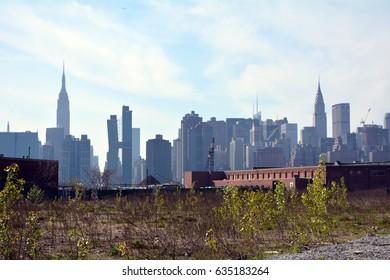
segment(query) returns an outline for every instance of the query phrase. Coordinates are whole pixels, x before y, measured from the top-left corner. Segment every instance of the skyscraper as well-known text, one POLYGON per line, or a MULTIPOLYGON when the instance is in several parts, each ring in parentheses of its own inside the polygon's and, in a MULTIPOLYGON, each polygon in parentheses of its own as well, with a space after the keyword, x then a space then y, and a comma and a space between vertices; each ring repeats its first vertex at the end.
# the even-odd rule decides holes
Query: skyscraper
POLYGON ((110 178, 110 182, 115 184, 120 182, 118 181, 119 177, 119 146, 118 133, 117 116, 115 115, 111 115, 109 120, 107 120, 108 138, 108 148, 106 165, 105 169, 109 171, 111 175, 110 178))
POLYGON ((189 170, 194 171, 200 171, 205 170, 208 162, 208 154, 210 149, 210 145, 213 138, 213 131, 211 126, 204 122, 203 121, 190 129, 188 134, 189 138, 188 137, 189 149, 189 160, 188 164, 189 170))
POLYGON ((64 128, 64 135, 69 135, 70 133, 70 117, 69 100, 68 95, 66 90, 65 79, 65 75, 64 64, 63 66, 62 83, 61 90, 59 94, 59 97, 57 101, 57 127, 60 128, 64 128))
POLYGON ((386 113, 384 119, 384 128, 388 130, 388 139, 390 145, 390 113, 386 113))
POLYGON ((318 82, 318 89, 316 94, 314 110, 313 121, 313 126, 316 128, 319 140, 322 138, 326 138, 327 136, 327 119, 325 111, 325 106, 323 97, 320 86, 320 79, 318 82))
POLYGON ((333 138, 337 138, 338 134, 342 139, 342 143, 345 144, 347 143, 347 136, 350 132, 350 107, 349 103, 339 103, 341 104, 336 104, 332 106, 332 136, 333 138))
POLYGON ((63 143, 62 156, 62 160, 60 176, 60 184, 68 184, 72 182, 77 181, 81 183, 88 183, 90 178, 91 160, 91 146, 90 141, 86 135, 81 135, 81 139, 75 137, 71 135, 66 135, 63 143))
POLYGON ((230 162, 230 170, 243 170, 244 168, 244 139, 242 138, 233 137, 230 143, 230 148, 229 150, 230 154, 229 158, 230 162))
POLYGON ((202 122, 202 117, 198 117, 200 116, 194 112, 196 111, 191 111, 191 114, 186 114, 183 118, 181 122, 181 131, 180 129, 181 135, 181 139, 182 147, 181 145, 182 151, 181 155, 182 157, 182 172, 189 171, 193 171, 191 170, 190 149, 190 141, 189 143, 190 135, 190 130, 196 126, 198 124, 202 122))
POLYGON ((62 127, 57 127, 55 128, 47 128, 46 131, 46 145, 48 146, 52 146, 53 148, 53 160, 57 160, 61 162, 62 154, 62 143, 64 139, 64 128, 62 127))
POLYGON ((127 184, 132 184, 132 111, 129 110, 129 106, 123 106, 122 109, 122 183, 127 184))
POLYGON ((148 140, 146 144, 146 165, 148 170, 148 174, 149 174, 156 178, 159 182, 164 183, 168 183, 172 180, 171 163, 171 145, 168 140, 164 140, 162 135, 156 135, 156 138, 148 140))

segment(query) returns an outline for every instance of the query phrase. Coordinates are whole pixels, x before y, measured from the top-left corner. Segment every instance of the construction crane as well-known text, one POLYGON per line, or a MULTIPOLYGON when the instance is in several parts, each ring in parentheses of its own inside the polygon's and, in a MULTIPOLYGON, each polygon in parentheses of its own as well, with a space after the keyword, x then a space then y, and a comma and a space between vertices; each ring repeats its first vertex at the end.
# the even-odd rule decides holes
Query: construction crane
POLYGON ((368 116, 370 112, 371 108, 369 108, 367 113, 364 119, 363 119, 359 122, 364 126, 366 122, 368 116))
POLYGON ((215 139, 213 136, 210 145, 210 149, 208 155, 206 166, 206 170, 211 172, 214 171, 214 157, 215 143, 215 139))

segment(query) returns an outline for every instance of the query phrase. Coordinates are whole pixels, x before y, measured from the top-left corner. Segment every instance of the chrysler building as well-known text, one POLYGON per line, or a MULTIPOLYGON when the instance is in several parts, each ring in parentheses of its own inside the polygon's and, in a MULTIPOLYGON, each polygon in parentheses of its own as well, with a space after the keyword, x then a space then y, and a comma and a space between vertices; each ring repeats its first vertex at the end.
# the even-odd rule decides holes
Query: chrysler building
POLYGON ((318 89, 316 94, 314 110, 313 121, 313 125, 316 129, 318 136, 319 140, 320 140, 327 137, 327 119, 325 110, 325 106, 323 97, 320 86, 320 79, 318 82, 318 89))

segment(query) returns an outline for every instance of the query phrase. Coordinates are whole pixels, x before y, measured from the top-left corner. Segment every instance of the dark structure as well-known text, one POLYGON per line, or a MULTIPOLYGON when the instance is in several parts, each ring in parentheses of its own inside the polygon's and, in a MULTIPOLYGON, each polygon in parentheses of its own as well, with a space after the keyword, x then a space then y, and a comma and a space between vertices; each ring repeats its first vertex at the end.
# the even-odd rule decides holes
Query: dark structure
MULTIPOLYGON (((319 167, 317 166, 306 166, 302 167, 276 168, 262 168, 250 170, 215 172, 185 172, 185 187, 190 188, 235 186, 246 187, 257 187, 272 188, 276 182, 283 180, 287 187, 295 187, 299 190, 304 190, 309 182, 313 179, 315 172, 319 167)), ((330 186, 332 181, 339 182, 343 176, 349 191, 381 189, 390 189, 390 162, 374 163, 354 163, 342 164, 338 162, 334 164, 326 164, 326 185, 330 186)))
POLYGON ((45 191, 46 195, 47 194, 53 193, 55 196, 58 188, 58 161, 50 160, 44 160, 21 158, 16 158, 0 157, 0 188, 2 189, 5 185, 6 180, 7 176, 7 172, 4 172, 5 168, 15 163, 19 166, 19 170, 18 177, 24 179, 26 182, 26 190, 34 185, 36 185, 45 191))

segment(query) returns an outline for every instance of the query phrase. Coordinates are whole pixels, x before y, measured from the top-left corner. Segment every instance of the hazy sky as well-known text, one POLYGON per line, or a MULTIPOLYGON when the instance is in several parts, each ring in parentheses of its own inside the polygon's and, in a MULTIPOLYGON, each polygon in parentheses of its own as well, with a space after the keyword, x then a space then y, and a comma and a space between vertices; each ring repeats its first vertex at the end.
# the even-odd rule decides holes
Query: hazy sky
POLYGON ((170 141, 176 138, 182 116, 194 110, 207 121, 213 116, 223 120, 229 117, 251 117, 257 93, 263 119, 288 117, 289 122, 298 123, 298 129, 311 125, 319 72, 328 120, 328 133, 331 137, 331 108, 333 104, 349 102, 351 107, 351 128, 353 132, 371 107, 367 122, 382 125, 385 112, 390 112, 390 1, 222 1, 26 1, 0 1, 0 131, 5 131, 9 120, 12 131, 39 131, 39 138, 45 143, 45 129, 56 125, 57 98, 61 87, 62 64, 64 59, 71 114, 71 133, 77 137, 86 133, 100 158, 101 167, 106 158, 107 146, 107 134, 106 121, 111 114, 121 115, 122 105, 128 105, 133 112, 133 126, 141 128, 141 154, 145 155, 145 141, 161 134, 170 141))

